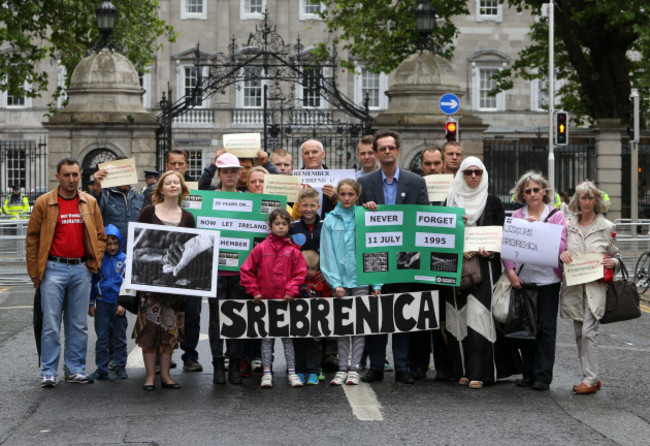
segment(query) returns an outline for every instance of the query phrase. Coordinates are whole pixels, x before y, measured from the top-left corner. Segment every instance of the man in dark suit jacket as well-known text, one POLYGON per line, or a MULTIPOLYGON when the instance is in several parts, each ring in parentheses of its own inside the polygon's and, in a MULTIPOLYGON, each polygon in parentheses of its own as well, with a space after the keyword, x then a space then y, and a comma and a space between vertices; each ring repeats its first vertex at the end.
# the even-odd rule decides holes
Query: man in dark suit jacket
MULTIPOLYGON (((398 133, 390 130, 379 130, 374 134, 373 148, 380 163, 380 169, 359 178, 358 182, 362 187, 359 203, 369 210, 377 210, 377 204, 406 204, 429 205, 425 180, 416 174, 400 169, 397 161, 399 156, 401 141, 398 133)), ((370 368, 362 380, 367 383, 383 380, 384 364, 388 335, 368 335, 366 342, 371 362, 370 368)), ((409 333, 395 333, 392 338, 396 381, 408 384, 413 384, 414 380, 409 370, 409 333)), ((389 284, 383 287, 383 293, 396 293, 410 291, 410 284, 389 284)))

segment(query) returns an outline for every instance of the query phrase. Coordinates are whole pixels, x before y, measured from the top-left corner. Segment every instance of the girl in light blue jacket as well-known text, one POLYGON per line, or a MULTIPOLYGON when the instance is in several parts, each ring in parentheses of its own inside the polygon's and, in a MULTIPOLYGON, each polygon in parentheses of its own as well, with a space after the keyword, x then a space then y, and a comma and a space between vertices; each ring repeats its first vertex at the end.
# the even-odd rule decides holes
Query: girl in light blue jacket
MULTIPOLYGON (((360 185, 353 179, 344 179, 339 182, 337 189, 338 203, 335 209, 325 218, 321 232, 320 250, 321 272, 334 291, 335 298, 340 298, 344 296, 363 295, 368 295, 368 286, 358 286, 356 279, 355 220, 355 206, 361 191, 360 185)), ((339 370, 331 382, 330 385, 341 385, 345 382, 349 385, 358 385, 360 380, 359 374, 360 364, 364 346, 364 336, 338 337, 339 370)), ((380 294, 381 286, 374 286, 373 294, 380 294)))

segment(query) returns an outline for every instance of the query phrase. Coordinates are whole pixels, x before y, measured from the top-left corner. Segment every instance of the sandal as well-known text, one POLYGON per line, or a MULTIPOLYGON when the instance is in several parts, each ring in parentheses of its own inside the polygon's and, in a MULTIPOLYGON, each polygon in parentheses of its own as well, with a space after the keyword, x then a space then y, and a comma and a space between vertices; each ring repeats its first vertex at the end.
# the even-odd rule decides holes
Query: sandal
POLYGON ((458 384, 461 385, 468 385, 470 379, 463 377, 459 379, 458 384))
POLYGON ((481 381, 470 381, 469 384, 469 388, 475 389, 479 389, 483 388, 483 382, 481 381))

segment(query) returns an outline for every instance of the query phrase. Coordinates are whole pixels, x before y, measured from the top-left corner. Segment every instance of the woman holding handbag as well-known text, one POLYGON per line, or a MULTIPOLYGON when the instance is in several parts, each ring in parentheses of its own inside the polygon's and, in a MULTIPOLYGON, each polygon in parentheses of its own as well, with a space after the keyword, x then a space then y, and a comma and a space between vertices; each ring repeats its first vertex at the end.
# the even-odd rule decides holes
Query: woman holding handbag
MULTIPOLYGON (((523 378, 516 381, 516 385, 544 391, 549 389, 552 378, 554 364, 559 296, 562 274, 561 266, 555 267, 517 264, 504 260, 504 266, 513 288, 521 289, 523 284, 536 284, 538 289, 537 302, 538 332, 533 345, 521 349, 523 362, 523 378)), ((552 203, 553 191, 548 181, 540 174, 534 171, 527 171, 517 182, 512 192, 517 202, 525 205, 513 213, 513 218, 522 218, 532 222, 537 221, 561 225, 562 231, 558 255, 566 250, 566 223, 562 213, 553 209, 552 203)), ((544 244, 544 239, 538 241, 544 244)))
MULTIPOLYGON (((497 353, 495 343, 497 339, 496 331, 491 313, 491 295, 492 285, 498 278, 501 272, 501 265, 499 253, 487 251, 483 248, 478 251, 464 253, 464 263, 476 262, 477 275, 460 288, 454 288, 446 303, 448 337, 452 374, 460 383, 476 389, 482 388, 484 384, 494 384, 497 378, 519 372, 516 361, 512 355, 501 365, 499 359, 505 357, 497 353), (495 359, 497 363, 495 372, 495 359)), ((446 205, 452 207, 460 207, 465 209, 466 226, 503 226, 505 214, 503 205, 497 196, 488 194, 488 174, 483 163, 477 157, 468 157, 463 161, 450 185, 446 205)))
MULTIPOLYGON (((607 212, 608 205, 602 198, 600 190, 590 181, 585 181, 576 187, 576 191, 568 209, 575 213, 567 222, 567 235, 568 241, 567 250, 560 254, 560 259, 568 265, 577 256, 594 253, 603 254, 602 267, 612 270, 619 266, 620 257, 612 235, 614 225, 601 214, 607 212)), ((603 316, 605 309, 607 284, 600 280, 569 286, 563 283, 561 301, 561 318, 573 319, 577 346, 583 374, 583 382, 573 387, 573 391, 577 394, 595 393, 601 386, 601 382, 597 379, 598 365, 598 351, 597 338, 599 326, 599 319, 603 316)))

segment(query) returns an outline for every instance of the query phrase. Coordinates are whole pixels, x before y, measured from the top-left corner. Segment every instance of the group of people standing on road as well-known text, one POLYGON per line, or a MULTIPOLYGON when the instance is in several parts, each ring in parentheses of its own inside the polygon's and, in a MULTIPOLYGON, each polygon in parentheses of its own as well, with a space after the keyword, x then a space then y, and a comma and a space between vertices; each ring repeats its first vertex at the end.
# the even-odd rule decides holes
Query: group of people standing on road
MULTIPOLYGON (((619 257, 610 223, 604 215, 608 207, 596 185, 588 181, 581 183, 567 206, 573 215, 567 220, 552 204, 553 190, 546 178, 531 170, 519 178, 512 192, 521 206, 512 217, 562 226, 558 267, 542 267, 502 261, 498 252, 481 249, 463 254, 466 261, 478 258, 483 280, 471 289, 410 283, 359 285, 356 280, 355 229, 354 208, 359 205, 371 211, 384 204, 438 205, 463 208, 466 226, 503 226, 506 210, 497 196, 488 193, 490 176, 479 158, 463 156, 462 148, 456 141, 424 149, 420 174, 399 168, 400 134, 389 130, 380 130, 361 139, 356 153, 362 167, 355 177, 323 188, 322 201, 317 191, 304 187, 297 202, 269 214, 269 237, 254 248, 239 272, 219 272, 217 287, 218 299, 272 299, 317 298, 437 290, 440 297, 440 330, 392 334, 393 366, 386 359, 388 334, 335 339, 282 339, 287 366, 287 376, 290 386, 316 385, 324 379, 322 369, 327 357, 334 358, 333 385, 383 381, 386 370, 395 369, 395 381, 409 385, 426 376, 432 352, 436 381, 454 381, 476 390, 513 375, 522 375, 515 385, 546 391, 552 382, 556 340, 557 315, 573 320, 583 379, 573 390, 580 395, 599 391, 597 334, 605 303, 605 284, 597 281, 575 286, 563 284, 562 266, 587 253, 602 254, 604 268, 618 268, 619 257), (538 333, 536 341, 522 348, 506 339, 491 315, 492 289, 503 270, 514 289, 530 283, 538 285, 538 333), (454 174, 445 203, 430 203, 423 176, 443 173, 454 174)), ((167 155, 167 171, 147 189, 151 205, 130 185, 102 189, 105 171, 96 171, 91 195, 79 190, 80 171, 78 161, 66 159, 59 161, 56 177, 60 186, 36 200, 27 233, 27 268, 35 287, 41 290, 43 316, 41 386, 55 387, 60 353, 60 326, 62 317, 66 328, 64 369, 67 382, 87 383, 108 378, 111 361, 117 378, 126 378, 126 310, 117 302, 123 271, 128 222, 137 222, 195 228, 194 217, 180 206, 189 192, 187 155, 175 150, 167 155), (86 376, 87 313, 95 317, 97 371, 86 376)), ((143 389, 153 391, 157 372, 163 388, 180 389, 170 374, 173 350, 181 347, 184 371, 203 371, 196 349, 200 331, 201 302, 199 298, 139 292, 137 302, 137 317, 133 337, 142 349, 146 373, 143 389)), ((209 299, 209 334, 215 384, 239 384, 259 357, 262 387, 273 387, 273 340, 228 340, 225 351, 220 335, 217 299, 209 299)), ((290 153, 280 149, 269 155, 260 151, 256 159, 241 159, 220 150, 199 180, 199 188, 236 192, 262 193, 265 174, 290 174, 293 166, 290 153)), ((305 169, 326 169, 324 148, 318 140, 308 140, 300 147, 305 169)))

